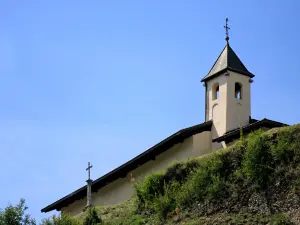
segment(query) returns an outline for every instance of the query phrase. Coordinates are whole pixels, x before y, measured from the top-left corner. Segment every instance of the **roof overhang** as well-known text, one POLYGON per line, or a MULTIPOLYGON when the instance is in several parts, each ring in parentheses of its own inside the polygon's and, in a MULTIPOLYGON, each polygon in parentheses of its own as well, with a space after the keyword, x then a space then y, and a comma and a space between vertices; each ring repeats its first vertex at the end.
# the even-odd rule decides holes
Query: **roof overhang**
POLYGON ((228 71, 230 71, 238 73, 242 75, 247 76, 250 78, 254 78, 255 76, 255 75, 249 72, 250 73, 248 73, 234 69, 233 69, 229 67, 227 68, 226 68, 210 76, 207 76, 202 79, 201 82, 206 82, 218 76, 227 72, 228 71))

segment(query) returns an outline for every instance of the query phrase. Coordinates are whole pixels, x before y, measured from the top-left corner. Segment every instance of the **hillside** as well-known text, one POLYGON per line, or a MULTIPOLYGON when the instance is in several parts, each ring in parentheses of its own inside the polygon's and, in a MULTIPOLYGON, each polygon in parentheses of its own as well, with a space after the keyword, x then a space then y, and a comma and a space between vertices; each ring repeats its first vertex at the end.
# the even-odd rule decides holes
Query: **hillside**
MULTIPOLYGON (((177 162, 170 166, 167 170, 160 173, 151 174, 135 186, 135 195, 131 200, 115 206, 105 207, 95 207, 106 225, 125 224, 189 224, 193 225, 198 224, 300 224, 300 125, 287 127, 273 129, 266 132, 258 131, 249 135, 247 139, 242 138, 230 147, 202 157, 184 162, 177 162)), ((87 215, 83 213, 77 217, 81 220, 87 215)))

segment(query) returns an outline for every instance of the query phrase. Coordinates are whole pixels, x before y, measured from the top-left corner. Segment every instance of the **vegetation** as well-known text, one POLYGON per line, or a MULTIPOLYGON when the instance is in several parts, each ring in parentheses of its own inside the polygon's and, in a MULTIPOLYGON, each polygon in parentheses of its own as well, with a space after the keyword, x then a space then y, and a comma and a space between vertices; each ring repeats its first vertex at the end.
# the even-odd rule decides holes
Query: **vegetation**
MULTIPOLYGON (((209 218, 226 212, 230 217, 223 216, 224 221, 217 224, 243 224, 254 219, 248 224, 291 224, 292 215, 300 203, 298 195, 300 184, 300 125, 275 129, 265 132, 259 131, 249 134, 247 138, 242 138, 230 147, 196 159, 173 164, 166 171, 149 175, 141 182, 135 185, 134 206, 128 212, 127 220, 132 216, 139 217, 141 221, 150 217, 152 222, 164 224, 173 221, 191 221, 195 219, 194 224, 204 224, 209 218)), ((136 224, 147 224, 147 220, 136 224)), ((132 222, 116 224, 133 224, 132 222)))
POLYGON ((86 217, 85 217, 83 221, 83 225, 93 225, 100 224, 102 223, 102 219, 101 218, 98 214, 94 207, 90 207, 89 209, 88 207, 88 212, 86 217))
POLYGON ((45 219, 42 221, 41 225, 81 225, 82 223, 82 222, 76 219, 66 215, 61 215, 59 216, 52 216, 51 218, 45 219))
POLYGON ((25 203, 25 199, 21 199, 19 203, 15 206, 10 205, 6 207, 3 211, 0 211, 0 225, 34 225, 36 224, 34 219, 31 218, 30 215, 25 213, 28 208, 25 203))
MULTIPOLYGON (((188 224, 192 225, 201 224, 258 224, 279 225, 300 224, 300 166, 300 124, 295 126, 273 129, 266 132, 259 131, 249 134, 247 138, 242 137, 230 147, 202 157, 184 162, 176 162, 163 172, 151 174, 134 186, 135 194, 133 198, 126 202, 115 206, 92 208, 74 218, 65 216, 53 217, 42 222, 43 225, 88 225, 99 224, 112 225, 173 224, 188 224)), ((24 221, 20 223, 7 223, 5 219, 6 209, 0 215, 0 225, 35 224, 33 223, 23 223, 30 218, 24 220, 24 213, 15 213, 22 216, 11 216, 17 221, 24 221)), ((24 205, 18 207, 24 210, 24 205)), ((11 207, 17 211, 17 207, 11 207)))

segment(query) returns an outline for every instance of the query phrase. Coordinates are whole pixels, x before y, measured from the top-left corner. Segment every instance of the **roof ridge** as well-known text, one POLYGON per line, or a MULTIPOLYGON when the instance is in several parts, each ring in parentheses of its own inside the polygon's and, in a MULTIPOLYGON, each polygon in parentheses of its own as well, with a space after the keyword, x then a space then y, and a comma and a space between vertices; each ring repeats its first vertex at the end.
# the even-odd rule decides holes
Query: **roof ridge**
POLYGON ((228 43, 229 48, 230 48, 232 52, 239 61, 246 71, 250 73, 249 71, 243 63, 239 57, 231 47, 231 45, 230 47, 228 43))
POLYGON ((226 44, 225 46, 221 52, 218 57, 215 61, 213 65, 207 74, 201 81, 202 82, 203 82, 213 69, 221 56, 223 52, 227 46, 226 44))

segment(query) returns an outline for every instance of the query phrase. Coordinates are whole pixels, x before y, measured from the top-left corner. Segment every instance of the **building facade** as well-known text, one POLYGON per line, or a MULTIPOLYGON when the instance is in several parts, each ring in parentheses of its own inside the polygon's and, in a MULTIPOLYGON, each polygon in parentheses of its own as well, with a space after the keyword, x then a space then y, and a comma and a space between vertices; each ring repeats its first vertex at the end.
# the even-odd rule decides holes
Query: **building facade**
MULTIPOLYGON (((241 126, 245 134, 259 128, 269 128, 285 126, 284 124, 266 119, 259 120, 251 119, 251 86, 254 75, 250 73, 235 53, 229 43, 227 38, 226 44, 218 58, 209 72, 202 80, 204 85, 205 97, 205 122, 191 127, 180 130, 144 152, 133 159, 107 174, 92 182, 92 204, 98 206, 115 205, 131 198, 133 194, 133 184, 138 181, 144 178, 146 175, 166 169, 169 165, 175 161, 180 161, 202 156, 227 146, 231 142, 239 137, 241 126)), ((76 215, 80 213, 85 209, 87 201, 86 199, 87 187, 84 186, 42 209, 41 212, 48 212, 53 210, 57 210, 72 215, 76 215)))

